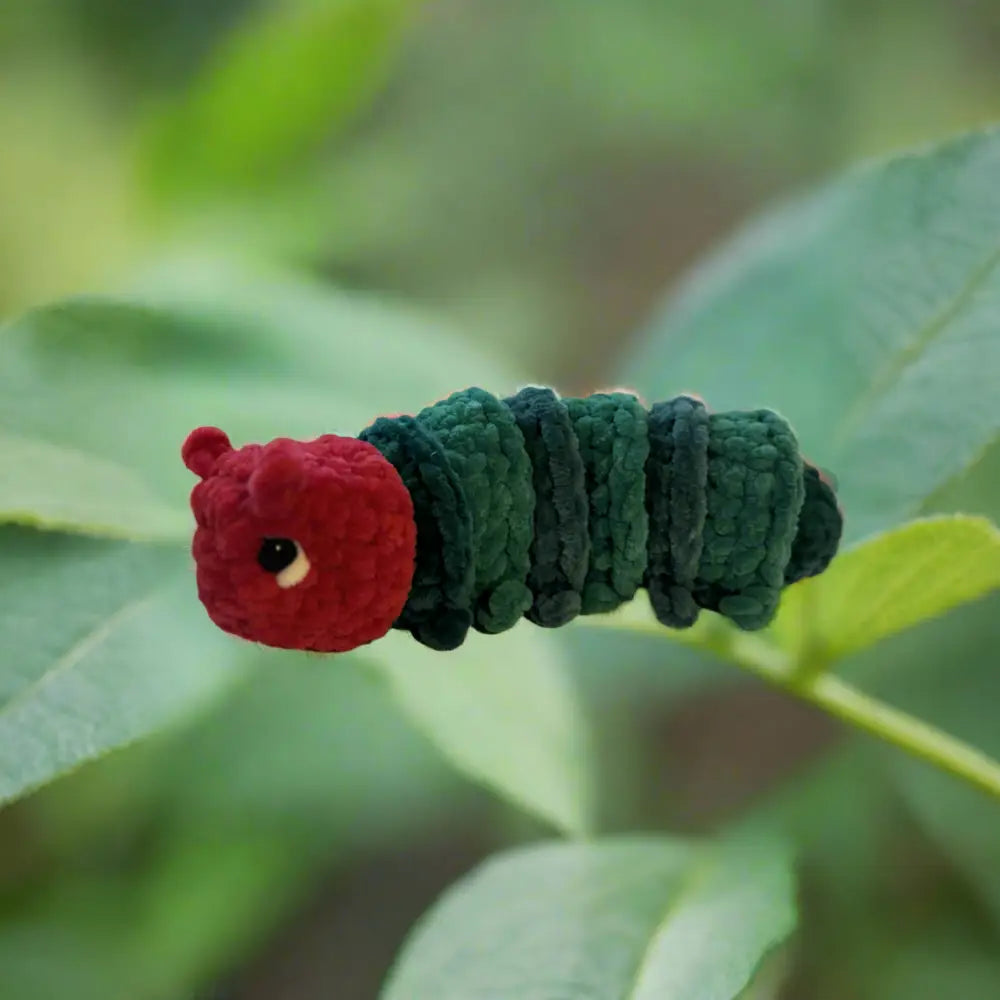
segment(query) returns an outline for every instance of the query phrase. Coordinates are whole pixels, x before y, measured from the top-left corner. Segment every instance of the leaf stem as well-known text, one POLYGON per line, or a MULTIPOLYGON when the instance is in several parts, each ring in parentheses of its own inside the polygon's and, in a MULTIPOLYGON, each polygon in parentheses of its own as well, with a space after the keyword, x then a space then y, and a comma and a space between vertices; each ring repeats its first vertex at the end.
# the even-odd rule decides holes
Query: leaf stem
POLYGON ((973 785, 995 798, 1000 799, 1000 764, 985 754, 939 729, 860 691, 831 674, 789 671, 788 666, 773 659, 742 656, 739 665, 765 680, 795 695, 859 729, 867 732, 973 785))
MULTIPOLYGON (((712 652, 718 657, 815 706, 846 723, 927 762, 1000 800, 1000 763, 966 743, 853 687, 828 671, 830 660, 828 653, 813 637, 808 621, 802 624, 805 639, 789 652, 758 633, 735 630, 715 615, 704 615, 694 628, 675 633, 675 639, 683 644, 712 652)), ((627 609, 605 617, 616 626, 662 637, 663 630, 650 615, 627 609)))

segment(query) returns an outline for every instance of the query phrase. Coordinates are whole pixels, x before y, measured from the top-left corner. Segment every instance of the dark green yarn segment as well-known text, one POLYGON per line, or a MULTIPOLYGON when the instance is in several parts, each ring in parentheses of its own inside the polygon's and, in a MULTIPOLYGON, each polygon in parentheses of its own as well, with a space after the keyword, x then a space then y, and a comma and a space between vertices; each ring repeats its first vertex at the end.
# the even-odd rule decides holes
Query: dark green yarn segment
POLYGON ((490 393, 475 387, 454 394, 418 414, 417 421, 437 438, 461 481, 471 511, 474 572, 473 626, 481 632, 496 633, 511 628, 532 605, 532 595, 525 582, 528 576, 535 498, 532 483, 532 470, 522 435, 509 408, 490 393))
POLYGON ((589 508, 590 559, 582 596, 582 614, 593 614, 611 611, 634 597, 645 576, 648 517, 645 504, 646 496, 645 470, 649 447, 647 411, 634 396, 624 393, 609 393, 565 400, 575 430, 585 469, 589 508))
POLYGON ((358 436, 378 449, 398 471, 412 498, 417 532, 417 545, 414 577, 409 596, 395 627, 408 630, 423 644, 438 650, 455 649, 463 643, 472 621, 471 608, 474 580, 471 513, 461 482, 439 441, 418 425, 412 416, 380 418, 358 436))
POLYGON ((698 618, 699 608, 693 593, 700 563, 707 506, 708 414, 703 404, 693 398, 679 397, 653 406, 649 416, 650 449, 646 469, 646 500, 649 517, 649 532, 645 583, 655 615, 662 624, 677 628, 691 627, 698 618))
POLYGON ((768 410, 710 415, 706 522, 696 598, 700 606, 719 611, 743 629, 760 629, 771 621, 779 603, 805 493, 802 461, 794 435, 786 421, 768 410))
POLYGON ((534 601, 525 617, 541 627, 560 627, 580 614, 590 552, 588 524, 588 503, 584 466, 567 406, 550 388, 527 387, 505 401, 522 433, 533 472, 535 503, 533 534, 527 583, 534 601))
POLYGON ((785 583, 790 584, 804 578, 818 575, 826 569, 838 550, 843 528, 843 518, 834 492, 830 485, 824 481, 816 468, 807 464, 804 470, 805 500, 799 517, 797 532, 792 550, 791 559, 785 571, 785 583))

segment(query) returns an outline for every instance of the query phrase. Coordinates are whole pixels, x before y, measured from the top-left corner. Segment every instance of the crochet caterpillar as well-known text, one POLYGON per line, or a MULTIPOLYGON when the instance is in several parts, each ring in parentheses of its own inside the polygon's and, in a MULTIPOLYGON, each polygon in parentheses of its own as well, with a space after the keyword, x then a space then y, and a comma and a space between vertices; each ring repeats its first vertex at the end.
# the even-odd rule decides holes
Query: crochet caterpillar
POLYGON ((190 496, 197 527, 193 541, 199 596, 216 625, 246 639, 277 647, 339 653, 373 641, 395 626, 437 651, 456 649, 471 630, 496 634, 525 618, 542 627, 561 627, 577 616, 610 612, 646 588, 658 621, 674 629, 692 626, 703 608, 722 614, 745 630, 761 629, 774 617, 784 586, 824 571, 840 544, 842 517, 832 486, 801 455, 790 425, 772 411, 710 413, 698 399, 684 396, 647 407, 625 391, 564 399, 548 388, 528 387, 503 400, 477 387, 460 391, 412 416, 381 417, 354 438, 326 434, 306 443, 285 438, 235 449, 219 428, 199 427, 184 441, 183 461, 200 479, 190 496))

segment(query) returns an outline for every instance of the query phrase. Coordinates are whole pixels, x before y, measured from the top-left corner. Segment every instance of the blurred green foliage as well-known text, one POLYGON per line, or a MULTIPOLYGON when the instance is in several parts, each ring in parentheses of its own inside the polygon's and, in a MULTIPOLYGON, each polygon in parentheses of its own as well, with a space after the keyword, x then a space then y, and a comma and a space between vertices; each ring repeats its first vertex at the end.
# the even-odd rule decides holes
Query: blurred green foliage
POLYGON ((257 9, 221 42, 207 66, 181 99, 166 99, 163 112, 153 114, 142 159, 148 164, 147 184, 159 199, 212 196, 224 200, 273 186, 286 168, 337 128, 383 84, 387 63, 406 24, 404 15, 411 0, 344 0, 338 3, 314 3, 310 0, 257 9), (207 137, 208 141, 189 144, 191 136, 207 137))
MULTIPOLYGON (((1000 118, 1000 37, 991 4, 845 0, 548 2, 465 0, 40 1, 0 6, 0 316, 0 562, 0 800, 63 776, 0 810, 0 996, 18 999, 375 996, 407 929, 445 886, 489 853, 562 830, 709 832, 745 814, 792 837, 801 878, 799 933, 746 995, 811 1000, 994 999, 1000 991, 1000 805, 871 741, 843 740, 814 713, 739 683, 712 642, 614 629, 519 630, 437 658, 396 637, 335 662, 233 646, 203 619, 179 548, 188 478, 176 450, 191 425, 217 422, 239 440, 357 430, 375 414, 416 408, 460 385, 552 381, 567 392, 629 380, 652 398, 695 389, 713 406, 772 405, 793 419, 807 453, 839 475, 852 541, 918 514, 964 510, 1000 521, 996 248, 998 140, 993 132, 833 183, 754 223, 663 307, 652 308, 681 268, 766 199, 864 157, 1000 118), (342 916, 332 931, 309 906, 320 899, 342 916)), ((954 571, 955 596, 937 574, 938 613, 983 591, 993 578, 984 548, 969 538, 957 549, 924 544, 862 571, 823 606, 844 677, 998 756, 997 594, 901 632, 878 616, 862 646, 847 597, 903 602, 933 555, 954 571)), ((675 902, 671 887, 628 871, 633 856, 604 876, 647 924, 626 937, 632 955, 675 902)), ((731 996, 791 925, 779 893, 763 894, 775 917, 756 942, 729 935, 737 974, 710 996, 731 996)), ((732 879, 715 902, 744 928, 757 881, 732 879)), ((576 913, 572 891, 545 904, 576 913)), ((656 836, 654 854, 681 841, 656 836)))

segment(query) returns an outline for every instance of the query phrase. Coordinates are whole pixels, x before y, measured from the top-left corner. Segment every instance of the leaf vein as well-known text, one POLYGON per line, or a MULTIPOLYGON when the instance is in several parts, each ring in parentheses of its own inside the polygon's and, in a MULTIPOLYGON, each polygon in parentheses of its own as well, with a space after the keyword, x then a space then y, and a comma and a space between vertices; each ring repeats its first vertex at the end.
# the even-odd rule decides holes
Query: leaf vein
POLYGON ((692 865, 682 881, 681 887, 668 906, 663 917, 654 931, 636 969, 626 1000, 641 1000, 638 990, 652 961, 652 957, 657 944, 671 922, 682 907, 697 890, 701 887, 718 863, 718 858, 708 853, 700 862, 692 865))
POLYGON ((916 337, 895 355, 873 380, 866 391, 859 395, 848 409, 840 426, 836 441, 837 449, 842 448, 853 432, 876 402, 907 369, 916 363, 935 341, 961 313, 976 293, 989 279, 1000 265, 1000 245, 992 251, 947 304, 918 331, 916 337))
POLYGON ((126 621, 145 609, 152 601, 152 594, 130 600, 96 627, 78 640, 43 673, 0 708, 0 720, 7 716, 34 696, 55 678, 70 669, 108 638, 126 621))

